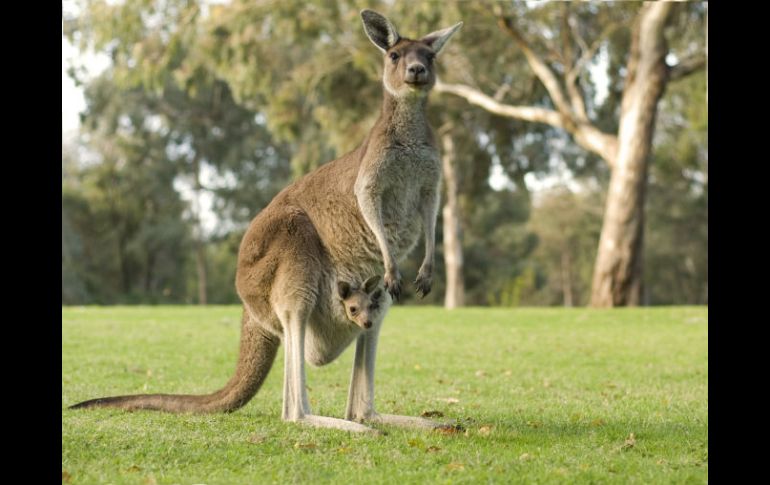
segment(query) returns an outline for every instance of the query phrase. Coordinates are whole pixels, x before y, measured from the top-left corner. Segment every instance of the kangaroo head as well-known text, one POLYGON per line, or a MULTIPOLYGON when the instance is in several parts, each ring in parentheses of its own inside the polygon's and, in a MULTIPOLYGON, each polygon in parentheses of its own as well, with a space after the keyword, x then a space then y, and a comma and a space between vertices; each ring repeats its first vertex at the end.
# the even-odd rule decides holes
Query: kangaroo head
POLYGON ((413 95, 425 96, 435 83, 435 76, 434 61, 436 56, 454 33, 462 26, 462 21, 451 27, 430 33, 418 40, 408 39, 399 35, 394 25, 385 17, 378 13, 371 10, 362 10, 361 14, 365 32, 369 38, 384 54, 384 64, 383 83, 387 91, 394 97, 401 97, 413 95))
POLYGON ((369 329, 373 325, 373 321, 377 319, 380 311, 380 302, 382 295, 382 289, 378 287, 381 280, 379 274, 371 277, 359 288, 351 286, 349 283, 341 281, 337 283, 339 297, 341 298, 347 317, 356 324, 365 329, 369 329))

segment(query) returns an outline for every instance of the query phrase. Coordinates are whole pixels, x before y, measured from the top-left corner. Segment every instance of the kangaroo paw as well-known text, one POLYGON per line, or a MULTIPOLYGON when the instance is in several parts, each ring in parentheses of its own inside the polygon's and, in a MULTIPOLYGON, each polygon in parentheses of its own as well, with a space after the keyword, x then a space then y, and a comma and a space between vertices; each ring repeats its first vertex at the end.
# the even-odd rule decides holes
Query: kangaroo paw
POLYGON ((401 276, 399 270, 392 270, 394 271, 387 272, 384 277, 385 287, 392 297, 394 301, 399 301, 402 287, 401 280, 401 276))

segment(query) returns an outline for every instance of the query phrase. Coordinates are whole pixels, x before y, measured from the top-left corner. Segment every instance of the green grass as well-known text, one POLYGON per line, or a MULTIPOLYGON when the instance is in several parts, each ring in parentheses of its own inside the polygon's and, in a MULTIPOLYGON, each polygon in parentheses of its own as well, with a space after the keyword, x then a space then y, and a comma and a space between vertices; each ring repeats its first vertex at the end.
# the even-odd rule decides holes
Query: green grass
MULTIPOLYGON (((384 427, 388 435, 377 437, 304 427, 280 421, 283 349, 263 387, 249 404, 232 415, 181 415, 110 410, 62 410, 62 474, 67 483, 134 483, 138 484, 355 483, 705 483, 708 479, 708 312, 706 308, 666 308, 599 310, 577 309, 466 309, 451 311, 425 307, 396 307, 391 311, 382 330, 377 366, 376 403, 380 412, 413 415, 435 410, 463 424, 467 432, 449 435, 384 427)), ((203 393, 218 389, 232 374, 237 353, 240 319, 239 307, 141 307, 69 308, 62 309, 62 408, 90 397, 146 392, 203 393)), ((311 404, 315 413, 343 417, 352 357, 352 346, 336 361, 322 368, 307 367, 311 404)))

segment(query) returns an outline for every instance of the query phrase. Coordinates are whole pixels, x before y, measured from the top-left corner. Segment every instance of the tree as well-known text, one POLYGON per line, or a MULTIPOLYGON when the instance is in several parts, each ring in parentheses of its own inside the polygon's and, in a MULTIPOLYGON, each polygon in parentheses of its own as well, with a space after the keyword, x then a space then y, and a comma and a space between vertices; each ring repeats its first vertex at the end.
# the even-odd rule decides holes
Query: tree
POLYGON ((175 170, 165 157, 166 136, 149 129, 148 110, 139 91, 125 92, 118 96, 107 76, 102 76, 91 83, 85 93, 89 108, 84 119, 87 141, 97 157, 97 162, 85 163, 75 152, 63 161, 62 198, 63 279, 79 282, 80 292, 63 288, 63 303, 105 303, 149 301, 184 302, 185 256, 190 234, 182 220, 183 204, 173 186, 175 170))
MULTIPOLYGON (((128 97, 144 109, 144 119, 131 123, 133 128, 143 123, 142 129, 162 136, 165 150, 154 159, 159 164, 168 163, 174 172, 174 183, 187 182, 194 194, 188 212, 194 244, 194 256, 197 278, 197 302, 207 304, 209 292, 207 250, 208 240, 215 235, 205 233, 201 221, 201 199, 205 193, 212 194, 219 210, 222 232, 241 229, 259 209, 269 202, 288 177, 287 151, 284 145, 275 143, 258 112, 235 102, 228 85, 211 70, 211 59, 206 57, 206 42, 211 39, 202 35, 201 8, 198 2, 179 0, 164 2, 129 0, 120 4, 90 1, 79 18, 65 20, 66 33, 84 48, 88 46, 108 52, 113 61, 108 73, 100 82, 109 84, 113 97, 128 97), (222 185, 208 187, 202 175, 206 167, 215 171, 222 185)), ((100 103, 90 103, 85 116, 95 127, 110 117, 120 120, 130 119, 124 116, 131 106, 103 99, 102 104, 111 108, 102 110, 100 103)))
MULTIPOLYGON (((602 130, 596 120, 592 120, 590 105, 586 103, 584 86, 587 82, 584 70, 608 37, 623 24, 611 18, 617 15, 622 23, 626 8, 592 4, 581 6, 577 14, 568 2, 557 6, 550 4, 534 9, 536 14, 520 12, 521 16, 553 18, 554 13, 560 14, 559 30, 544 41, 549 56, 548 60, 538 53, 514 20, 512 14, 504 12, 500 5, 493 6, 500 28, 511 37, 548 93, 552 107, 510 105, 484 94, 480 89, 461 83, 441 83, 436 87, 440 92, 451 93, 496 114, 554 126, 569 133, 578 145, 600 156, 610 166, 611 174, 605 213, 594 272, 591 303, 595 306, 633 305, 639 303, 642 275, 642 240, 644 223, 643 212, 649 155, 657 105, 668 82, 690 74, 705 66, 705 57, 698 49, 673 67, 665 64, 669 49, 664 31, 670 13, 674 7, 671 2, 644 3, 636 13, 630 33, 630 46, 625 64, 625 75, 616 135, 602 130), (583 39, 590 32, 595 39, 590 45, 583 39), (553 45, 556 38, 562 46, 559 50, 553 45)), ((680 9, 695 21, 702 21, 703 6, 696 4, 680 9)), ((540 27, 541 32, 554 32, 549 28, 540 27)), ((525 25, 533 27, 534 20, 525 25)))
POLYGON ((545 274, 546 284, 541 289, 539 298, 532 302, 546 305, 559 304, 568 307, 586 305, 590 298, 591 275, 596 249, 595 242, 599 235, 601 226, 601 201, 603 194, 584 186, 577 194, 563 185, 539 193, 528 224, 531 231, 537 236, 538 244, 532 255, 536 268, 545 274))
POLYGON ((659 129, 656 133, 654 143, 655 148, 650 169, 645 237, 645 281, 643 295, 644 303, 659 304, 708 304, 708 112, 706 100, 706 75, 701 72, 671 86, 661 102, 658 120, 659 129))

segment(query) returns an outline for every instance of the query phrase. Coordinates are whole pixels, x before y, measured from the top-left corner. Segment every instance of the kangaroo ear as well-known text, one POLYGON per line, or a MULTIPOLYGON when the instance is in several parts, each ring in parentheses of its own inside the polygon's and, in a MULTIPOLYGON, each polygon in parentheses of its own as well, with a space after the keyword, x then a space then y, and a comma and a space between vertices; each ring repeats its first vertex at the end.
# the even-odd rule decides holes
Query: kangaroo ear
POLYGON ((364 284, 364 289, 367 294, 371 294, 378 286, 380 282, 381 276, 379 275, 375 275, 366 280, 364 284))
POLYGON ((378 13, 367 9, 363 9, 360 14, 361 15, 365 32, 369 38, 383 53, 393 46, 399 41, 400 37, 394 25, 385 17, 378 13))
POLYGON ((440 51, 449 39, 463 24, 463 22, 459 22, 453 26, 448 28, 430 33, 421 39, 421 42, 428 44, 437 54, 440 51))
POLYGON ((339 296, 343 299, 347 299, 348 297, 351 293, 351 286, 347 282, 339 281, 337 283, 337 287, 339 296))

